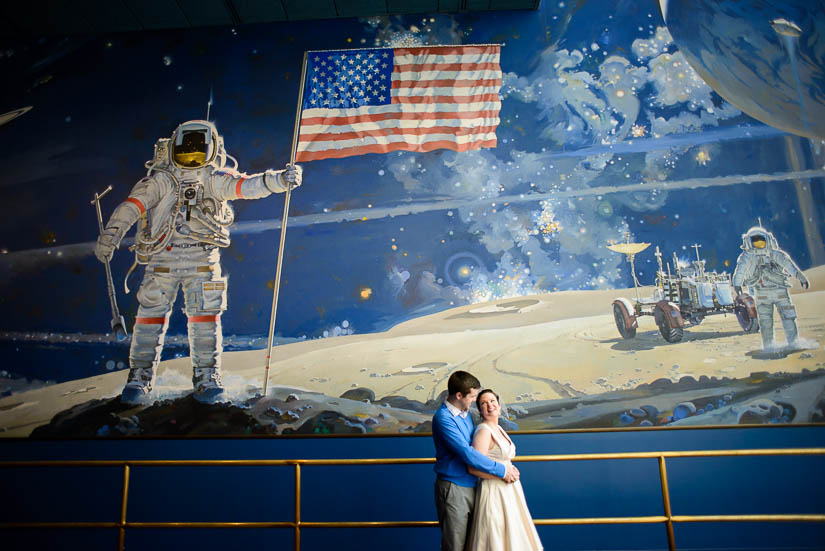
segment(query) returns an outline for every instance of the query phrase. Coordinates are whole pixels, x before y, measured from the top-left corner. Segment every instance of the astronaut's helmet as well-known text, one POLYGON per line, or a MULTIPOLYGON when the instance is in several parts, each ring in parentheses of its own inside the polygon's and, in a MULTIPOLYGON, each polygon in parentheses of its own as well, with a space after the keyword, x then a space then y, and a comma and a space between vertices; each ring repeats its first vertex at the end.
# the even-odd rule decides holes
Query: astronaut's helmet
POLYGON ((778 248, 777 241, 771 232, 767 231, 764 227, 758 226, 754 226, 742 235, 742 249, 752 251, 758 253, 766 253, 771 250, 778 248))
POLYGON ((171 140, 171 160, 177 166, 184 169, 198 169, 211 164, 222 151, 222 140, 218 133, 214 124, 208 121, 200 120, 193 120, 180 124, 174 131, 171 140))

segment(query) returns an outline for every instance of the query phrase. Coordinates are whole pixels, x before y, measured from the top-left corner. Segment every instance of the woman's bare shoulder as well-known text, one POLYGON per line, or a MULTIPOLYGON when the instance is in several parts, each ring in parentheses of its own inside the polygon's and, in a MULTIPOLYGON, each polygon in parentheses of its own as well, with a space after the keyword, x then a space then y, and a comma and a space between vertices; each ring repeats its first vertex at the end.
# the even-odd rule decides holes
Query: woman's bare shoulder
POLYGON ((483 430, 486 430, 491 432, 492 434, 492 430, 490 426, 483 422, 477 424, 474 429, 474 433, 477 433, 483 430))

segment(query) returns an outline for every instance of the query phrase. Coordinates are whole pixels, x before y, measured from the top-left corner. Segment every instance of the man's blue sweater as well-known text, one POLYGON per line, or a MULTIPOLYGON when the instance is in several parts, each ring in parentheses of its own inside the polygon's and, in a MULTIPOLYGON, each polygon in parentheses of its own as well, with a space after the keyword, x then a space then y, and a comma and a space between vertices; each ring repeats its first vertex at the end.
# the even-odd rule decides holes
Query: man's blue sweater
POLYGON ((439 479, 445 480, 460 486, 474 487, 478 478, 467 471, 468 466, 473 467, 478 470, 503 478, 506 471, 505 466, 480 453, 471 446, 472 437, 474 428, 472 418, 469 414, 464 417, 453 415, 444 403, 433 416, 432 431, 436 452, 436 461, 434 469, 439 479))

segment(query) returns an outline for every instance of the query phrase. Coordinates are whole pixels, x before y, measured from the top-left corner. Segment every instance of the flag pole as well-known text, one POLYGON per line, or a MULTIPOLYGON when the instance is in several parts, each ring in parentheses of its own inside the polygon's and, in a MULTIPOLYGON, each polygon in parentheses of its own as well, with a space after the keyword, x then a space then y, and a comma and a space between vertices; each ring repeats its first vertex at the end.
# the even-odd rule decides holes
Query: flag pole
MULTIPOLYGON (((284 208, 282 220, 279 246, 276 264, 276 272, 273 287, 273 295, 268 336, 265 375, 263 389, 263 396, 266 397, 270 367, 277 307, 283 260, 283 254, 292 186, 288 182, 285 193, 284 208)), ((294 165, 295 161, 301 117, 307 62, 307 52, 304 52, 302 63, 299 92, 289 164, 294 165)))

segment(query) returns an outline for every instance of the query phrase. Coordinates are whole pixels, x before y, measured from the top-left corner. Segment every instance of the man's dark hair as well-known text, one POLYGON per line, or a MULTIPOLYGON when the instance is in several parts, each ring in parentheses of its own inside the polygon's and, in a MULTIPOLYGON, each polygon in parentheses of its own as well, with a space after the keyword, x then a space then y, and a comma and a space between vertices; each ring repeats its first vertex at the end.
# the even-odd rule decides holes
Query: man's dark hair
POLYGON ((448 395, 454 395, 460 392, 465 396, 470 393, 472 389, 481 389, 481 384, 477 378, 468 372, 462 371, 454 371, 448 379, 448 395))

